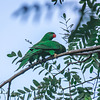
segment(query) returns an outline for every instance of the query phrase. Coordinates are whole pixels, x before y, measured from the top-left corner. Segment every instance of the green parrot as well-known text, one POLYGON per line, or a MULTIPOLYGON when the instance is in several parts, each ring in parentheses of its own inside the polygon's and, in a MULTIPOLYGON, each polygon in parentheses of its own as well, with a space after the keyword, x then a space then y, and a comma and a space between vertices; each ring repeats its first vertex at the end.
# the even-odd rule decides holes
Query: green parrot
MULTIPOLYGON (((44 57, 43 58, 48 55, 52 55, 59 54, 65 52, 66 52, 66 48, 61 44, 55 41, 48 40, 43 42, 42 42, 38 45, 37 45, 33 48, 37 49, 41 49, 41 53, 43 53, 42 57, 43 55, 44 57)), ((31 49, 32 49, 32 48, 31 47, 31 49)))
POLYGON ((56 37, 56 34, 53 32, 49 32, 47 33, 46 33, 42 39, 37 43, 30 48, 23 58, 19 60, 16 64, 20 62, 21 62, 17 70, 20 69, 20 68, 28 63, 29 60, 30 64, 32 62, 36 59, 38 60, 40 56, 39 53, 41 53, 41 50, 39 49, 34 49, 34 47, 38 45, 42 42, 49 40, 51 40, 56 37), (32 56, 33 55, 35 56, 32 56))
POLYGON ((21 62, 21 63, 17 70, 21 68, 23 66, 29 61, 31 63, 35 60, 37 59, 38 61, 41 56, 43 60, 44 59, 45 59, 46 56, 51 55, 51 56, 65 52, 66 52, 66 48, 61 44, 55 41, 52 41, 52 39, 56 37, 55 33, 51 32, 47 32, 49 33, 46 33, 44 37, 36 44, 31 47, 30 49, 21 60, 20 60, 16 63, 20 62, 21 62))

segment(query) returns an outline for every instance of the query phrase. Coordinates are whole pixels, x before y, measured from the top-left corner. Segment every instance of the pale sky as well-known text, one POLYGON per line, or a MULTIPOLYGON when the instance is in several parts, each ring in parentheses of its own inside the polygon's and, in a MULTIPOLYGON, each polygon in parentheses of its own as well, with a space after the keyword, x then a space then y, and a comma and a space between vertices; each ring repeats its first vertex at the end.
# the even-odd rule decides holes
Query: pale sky
MULTIPOLYGON (((61 28, 61 24, 58 22, 63 20, 61 18, 62 15, 58 14, 58 11, 55 11, 55 12, 52 19, 50 20, 46 20, 45 17, 45 12, 47 11, 44 11, 42 16, 40 22, 33 22, 32 18, 32 14, 29 18, 28 21, 24 22, 20 20, 22 19, 20 17, 16 18, 15 19, 12 15, 12 13, 17 9, 25 2, 29 4, 33 3, 34 0, 4 0, 0 0, 0 20, 0 47, 1 45, 0 54, 0 83, 11 77, 11 76, 15 74, 15 72, 14 72, 18 67, 19 66, 11 63, 13 59, 14 58, 8 58, 6 55, 12 51, 18 52, 16 51, 21 50, 23 54, 24 55, 28 50, 31 45, 24 40, 27 39, 31 41, 32 41, 33 44, 39 41, 44 34, 50 31, 51 31, 55 32, 57 36, 54 40, 55 40, 61 43, 67 47, 64 40, 60 37, 62 37, 59 33, 63 32, 61 28)), ((40 75, 39 77, 38 74, 38 70, 36 70, 33 74, 32 70, 29 70, 29 71, 15 79, 12 83, 11 89, 17 90, 19 88, 23 89, 24 86, 28 87, 32 84, 32 80, 35 79, 40 80, 38 81, 42 80, 40 75)), ((67 11, 67 17, 72 19, 71 20, 70 23, 73 24, 78 17, 77 15, 73 16, 72 14, 73 13, 69 11, 71 10, 67 11)), ((3 87, 6 88, 7 85, 3 87)), ((37 0, 35 0, 36 2, 37 0)), ((41 1, 39 0, 37 1, 41 1)), ((43 2, 42 3, 43 5, 43 2)))

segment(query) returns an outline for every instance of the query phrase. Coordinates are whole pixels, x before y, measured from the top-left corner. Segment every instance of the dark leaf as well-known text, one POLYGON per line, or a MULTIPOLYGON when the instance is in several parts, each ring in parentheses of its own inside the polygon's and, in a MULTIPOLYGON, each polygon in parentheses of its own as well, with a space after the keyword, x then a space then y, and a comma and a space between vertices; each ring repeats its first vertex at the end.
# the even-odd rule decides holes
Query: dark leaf
POLYGON ((55 65, 57 63, 56 59, 53 63, 55 65))
POLYGON ((27 99, 27 100, 31 100, 30 99, 32 95, 32 94, 29 93, 27 99))
POLYGON ((16 61, 18 57, 16 57, 12 62, 12 64, 16 61))
POLYGON ((34 88, 31 84, 30 87, 30 89, 34 91, 35 90, 35 86, 34 88))
POLYGON ((66 14, 64 12, 63 15, 64 19, 66 19, 66 14))
POLYGON ((34 85, 37 87, 41 86, 40 85, 39 82, 38 82, 35 80, 33 80, 34 85))
POLYGON ((39 73, 39 76, 44 70, 46 69, 42 69, 39 73))
POLYGON ((16 56, 16 54, 13 50, 11 53, 12 54, 7 54, 8 57, 12 57, 16 56))
POLYGON ((25 87, 24 86, 24 90, 27 92, 31 92, 30 89, 29 89, 25 87))
POLYGON ((25 94, 26 92, 23 90, 18 89, 17 91, 21 93, 21 94, 25 94))
POLYGON ((91 74, 93 71, 93 66, 91 66, 90 71, 91 74))
POLYGON ((73 85, 74 81, 73 77, 71 80, 71 85, 73 85))
POLYGON ((8 57, 14 57, 10 54, 7 54, 8 57))
POLYGON ((46 71, 45 76, 49 74, 49 72, 47 72, 46 71))
POLYGON ((45 100, 51 100, 46 94, 45 96, 45 100))
POLYGON ((52 69, 52 65, 50 65, 49 70, 50 73, 52 69))
POLYGON ((45 64, 45 69, 48 69, 48 63, 45 64))
POLYGON ((17 54, 18 54, 19 57, 22 57, 22 54, 20 50, 19 50, 17 54))
POLYGON ((60 63, 57 67, 58 71, 60 68, 60 63))

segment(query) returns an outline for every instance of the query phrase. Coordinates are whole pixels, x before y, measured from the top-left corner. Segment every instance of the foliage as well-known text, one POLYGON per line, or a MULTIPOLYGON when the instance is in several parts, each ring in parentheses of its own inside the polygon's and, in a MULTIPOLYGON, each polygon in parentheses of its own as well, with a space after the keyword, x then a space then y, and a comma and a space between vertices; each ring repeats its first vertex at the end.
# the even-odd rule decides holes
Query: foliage
POLYGON ((15 57, 15 59, 11 62, 13 63, 20 57, 22 57, 22 54, 20 50, 17 52, 17 54, 13 51, 12 50, 11 54, 7 54, 7 56, 11 58, 11 57, 15 57))
MULTIPOLYGON (((11 98, 15 98, 18 100, 26 100, 32 99, 36 100, 41 99, 49 100, 53 99, 58 100, 91 100, 96 98, 98 100, 100 99, 100 86, 99 82, 100 64, 100 54, 98 53, 91 53, 93 51, 88 52, 82 52, 79 54, 66 55, 64 58, 64 64, 60 63, 57 62, 57 60, 49 62, 43 63, 34 67, 33 70, 33 72, 37 70, 37 69, 41 69, 38 74, 41 75, 43 72, 44 74, 43 81, 39 82, 35 79, 33 80, 33 84, 29 86, 31 87, 29 88, 25 87, 22 89, 18 89, 17 91, 13 91, 11 94, 11 98), (88 73, 91 77, 88 77, 87 74, 88 73)), ((69 18, 68 21, 65 13, 63 13, 62 19, 63 17, 63 21, 60 21, 61 24, 65 26, 60 29, 63 29, 64 33, 60 33, 63 35, 63 38, 68 45, 68 51, 75 50, 88 47, 91 46, 96 46, 100 45, 100 13, 99 15, 100 7, 100 3, 96 3, 96 0, 91 0, 93 1, 87 0, 80 0, 80 2, 78 3, 82 4, 81 15, 79 22, 74 30, 72 29, 74 24, 68 25, 68 23, 70 20, 69 18), (88 8, 89 12, 89 16, 90 17, 86 18, 90 20, 82 20, 86 17, 87 17, 86 13, 85 13, 88 8)), ((22 57, 22 54, 19 50, 17 54, 13 51, 12 50, 11 54, 6 55, 9 57, 15 57, 15 59, 11 62, 13 63, 18 57, 22 57)), ((58 0, 53 0, 51 1, 55 3, 56 5, 58 0)), ((62 3, 65 0, 60 0, 61 5, 62 3)))

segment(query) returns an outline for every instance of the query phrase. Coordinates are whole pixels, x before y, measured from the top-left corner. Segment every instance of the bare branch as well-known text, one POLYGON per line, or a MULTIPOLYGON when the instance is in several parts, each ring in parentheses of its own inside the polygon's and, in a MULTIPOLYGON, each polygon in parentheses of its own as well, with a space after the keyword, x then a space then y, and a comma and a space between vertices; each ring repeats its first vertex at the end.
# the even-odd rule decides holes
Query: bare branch
MULTIPOLYGON (((49 57, 46 59, 43 60, 45 61, 40 60, 37 62, 35 62, 31 65, 30 65, 26 68, 20 71, 5 81, 0 85, 0 88, 4 86, 6 84, 10 82, 14 79, 23 74, 30 69, 37 65, 45 62, 52 59, 55 59, 55 57, 49 57)), ((91 51, 91 54, 94 53, 93 50, 95 50, 100 49, 100 45, 96 46, 94 46, 92 47, 86 48, 75 50, 70 51, 63 53, 57 55, 57 58, 62 56, 69 55, 73 55, 74 53, 74 55, 78 53, 86 52, 91 51)), ((100 52, 100 50, 96 51, 99 52, 100 52)), ((95 53, 96 53, 97 52, 95 52, 95 53)))
POLYGON ((59 72, 54 75, 55 76, 56 76, 66 69, 69 65, 73 64, 80 63, 84 62, 90 58, 91 58, 92 55, 90 55, 90 56, 85 59, 85 60, 74 62, 69 62, 66 67, 65 67, 59 72))
POLYGON ((73 85, 69 87, 63 88, 64 90, 70 88, 83 84, 87 82, 93 81, 94 80, 98 78, 99 77, 94 77, 96 78, 93 78, 89 80, 85 81, 75 85, 73 85))

